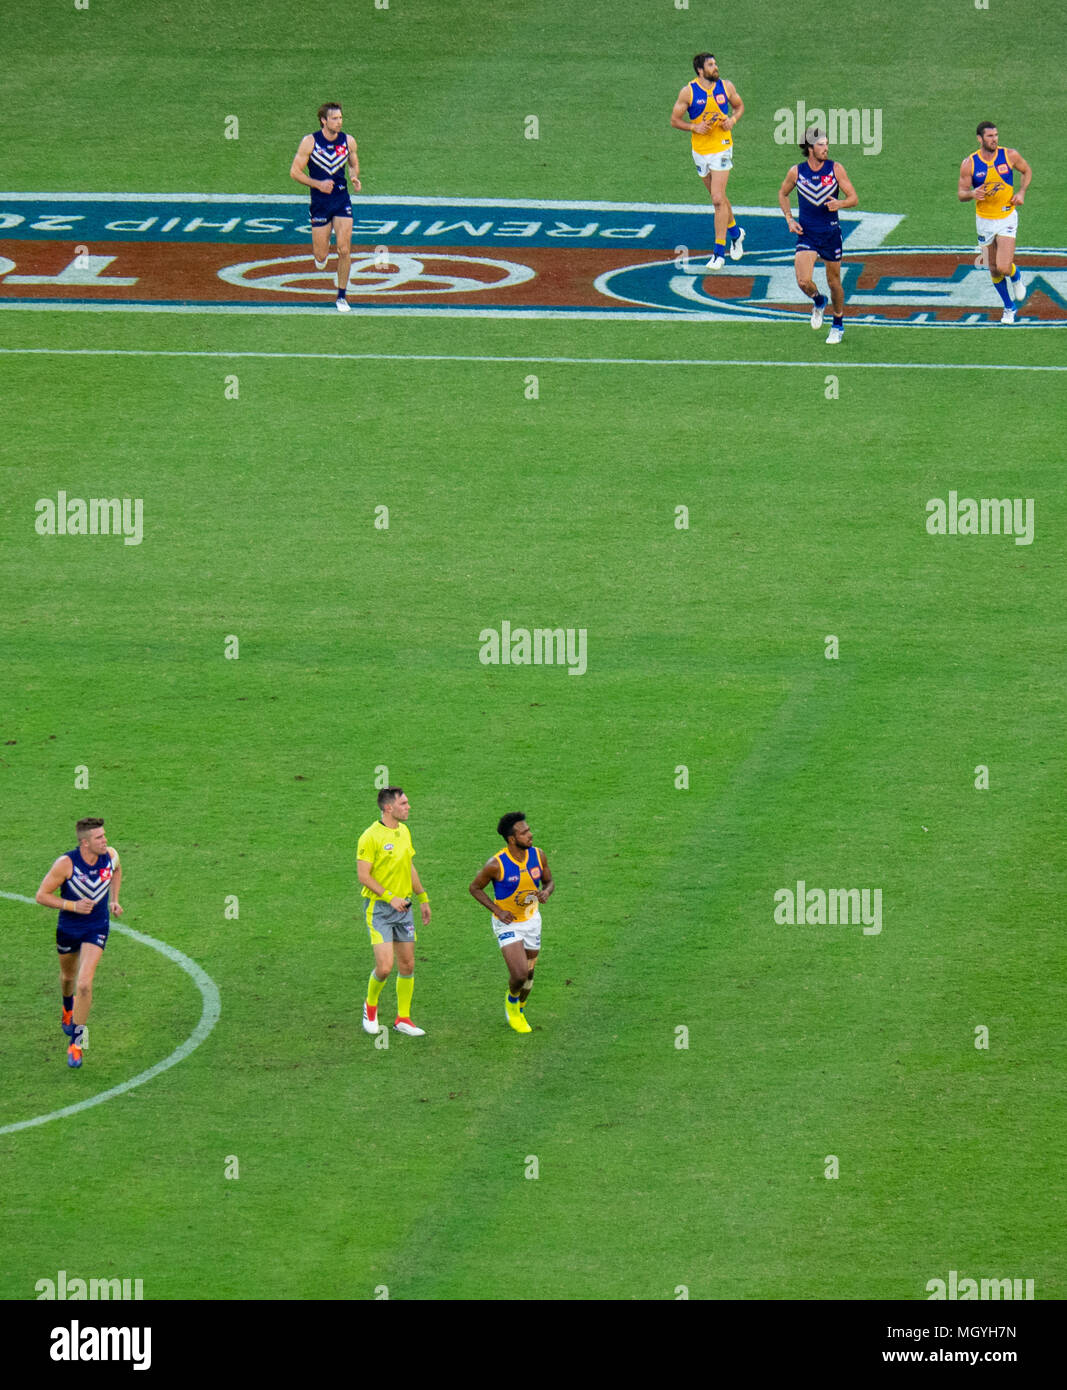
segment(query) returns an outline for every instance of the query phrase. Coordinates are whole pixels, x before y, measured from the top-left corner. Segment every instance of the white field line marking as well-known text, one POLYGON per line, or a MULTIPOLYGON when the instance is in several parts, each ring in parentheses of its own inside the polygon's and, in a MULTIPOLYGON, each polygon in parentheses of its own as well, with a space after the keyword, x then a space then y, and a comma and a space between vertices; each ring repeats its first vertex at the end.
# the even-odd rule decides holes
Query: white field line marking
MULTIPOLYGON (((200 966, 174 947, 113 921, 110 928, 158 951, 179 966, 193 979, 203 998, 202 1015, 193 1033, 166 1058, 133 1078, 96 1095, 35 1118, 0 1126, 0 1135, 44 1124, 55 1119, 72 1115, 113 1098, 147 1082, 182 1060, 204 1041, 216 1025, 222 1010, 219 989, 200 966)), ((34 900, 19 894, 0 892, 0 898, 36 905, 34 900)))
POLYGON ((851 362, 829 358, 822 361, 728 359, 641 359, 621 358, 429 354, 337 353, 202 350, 63 349, 55 348, 2 348, 0 355, 56 355, 75 356, 255 359, 407 362, 521 363, 586 366, 590 365, 703 367, 774 367, 815 368, 834 371, 851 368, 906 370, 1016 371, 1061 373, 1067 371, 1066 365, 1028 365, 977 363, 851 362))

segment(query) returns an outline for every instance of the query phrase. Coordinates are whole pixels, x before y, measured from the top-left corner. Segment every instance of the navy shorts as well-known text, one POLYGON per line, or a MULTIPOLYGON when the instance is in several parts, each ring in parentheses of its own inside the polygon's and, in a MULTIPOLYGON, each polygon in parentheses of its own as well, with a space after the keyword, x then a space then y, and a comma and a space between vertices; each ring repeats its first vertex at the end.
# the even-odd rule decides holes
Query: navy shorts
POLYGON ((803 231, 797 239, 796 251, 806 251, 813 252, 824 262, 840 262, 842 258, 842 238, 840 228, 837 228, 821 236, 803 231))
POLYGON ((65 954, 76 952, 85 944, 92 944, 102 948, 106 947, 110 926, 82 928, 73 931, 57 925, 56 940, 58 953, 65 954))
POLYGON ((353 218, 350 195, 346 192, 342 194, 318 195, 312 197, 310 207, 310 218, 312 227, 327 225, 336 217, 353 218))

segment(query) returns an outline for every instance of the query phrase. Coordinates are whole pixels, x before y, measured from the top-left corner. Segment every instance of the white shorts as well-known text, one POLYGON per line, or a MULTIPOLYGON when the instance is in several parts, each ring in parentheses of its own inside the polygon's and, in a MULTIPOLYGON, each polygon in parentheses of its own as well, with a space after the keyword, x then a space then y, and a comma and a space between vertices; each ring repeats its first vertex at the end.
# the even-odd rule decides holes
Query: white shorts
POLYGON ((526 921, 518 921, 505 925, 495 915, 492 919, 493 929, 501 948, 520 940, 528 951, 540 951, 542 922, 539 911, 526 921))
POLYGON ((977 238, 979 247, 988 246, 998 234, 1016 239, 1018 224, 1018 212, 1016 208, 1005 219, 988 219, 976 215, 977 238))
POLYGON ((733 146, 725 150, 710 154, 702 154, 692 151, 699 175, 703 178, 709 173, 715 171, 726 171, 732 168, 733 146))

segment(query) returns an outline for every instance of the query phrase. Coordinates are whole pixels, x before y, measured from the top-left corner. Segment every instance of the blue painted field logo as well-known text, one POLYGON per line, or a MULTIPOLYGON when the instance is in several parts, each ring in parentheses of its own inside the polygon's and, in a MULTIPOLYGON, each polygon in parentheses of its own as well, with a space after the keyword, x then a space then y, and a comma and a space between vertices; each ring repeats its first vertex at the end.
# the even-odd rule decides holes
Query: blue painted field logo
POLYGON ((1007 1300, 1022 1301, 1034 1299, 1035 1279, 1007 1278, 959 1278, 957 1270, 950 1270, 947 1282, 939 1278, 930 1279, 926 1285, 928 1301, 1007 1300))
POLYGON ((34 1286, 38 1301, 57 1300, 61 1301, 96 1300, 120 1301, 143 1300, 143 1280, 139 1278, 83 1278, 67 1275, 66 1270, 59 1270, 55 1281, 47 1277, 38 1280, 34 1286))
POLYGON ((587 629, 544 628, 531 630, 521 627, 513 628, 508 620, 504 620, 499 631, 486 628, 479 633, 479 661, 484 665, 566 665, 570 676, 585 674, 587 667, 587 629))
POLYGON ((882 929, 882 889, 806 889, 805 881, 797 881, 796 889, 781 888, 775 892, 774 922, 779 925, 862 925, 864 935, 878 935, 882 929))
POLYGON ((1034 498, 959 498, 957 491, 949 491, 947 502, 939 498, 930 499, 926 505, 927 516, 926 529, 930 535, 997 535, 1014 536, 1016 545, 1030 545, 1034 538, 1034 498))
POLYGON ((51 498, 39 499, 35 504, 35 531, 40 535, 123 535, 125 545, 132 546, 140 545, 143 538, 143 499, 120 498, 68 498, 65 491, 59 491, 55 502, 51 498))

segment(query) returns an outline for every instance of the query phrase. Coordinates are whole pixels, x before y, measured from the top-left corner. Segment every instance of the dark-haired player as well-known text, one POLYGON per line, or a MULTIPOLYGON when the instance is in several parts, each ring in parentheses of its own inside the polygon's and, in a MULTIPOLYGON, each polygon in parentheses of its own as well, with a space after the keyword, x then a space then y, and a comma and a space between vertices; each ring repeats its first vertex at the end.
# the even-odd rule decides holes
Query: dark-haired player
POLYGON ((77 847, 57 858, 43 879, 36 894, 36 901, 47 908, 59 909, 56 937, 62 999, 61 1029, 70 1039, 67 1056, 68 1067, 81 1067, 82 1054, 88 1045, 87 1023, 92 1003, 93 978, 108 939, 110 923, 109 910, 121 917, 123 910, 118 900, 122 873, 118 851, 108 846, 102 818, 90 817, 76 823, 77 847))
POLYGON ((996 123, 984 121, 977 126, 980 148, 961 162, 957 196, 961 202, 975 200, 979 264, 987 267, 1004 308, 1001 323, 1015 323, 1016 309, 1027 294, 1021 274, 1013 260, 1018 228, 1018 207, 1022 205, 1033 171, 1017 150, 999 146, 996 123), (1020 175, 1020 185, 1015 187, 1015 172, 1020 175))
POLYGON ((349 311, 346 295, 351 264, 352 208, 344 171, 346 164, 351 173, 353 191, 361 191, 356 142, 342 130, 343 114, 339 104, 327 102, 318 109, 320 130, 304 136, 292 163, 289 176, 310 189, 310 212, 313 251, 317 269, 324 270, 328 261, 331 225, 336 238, 338 263, 336 308, 343 312, 349 311))
POLYGON ((409 799, 399 786, 381 789, 376 797, 382 817, 364 831, 357 845, 357 870, 365 905, 365 917, 375 957, 363 1011, 363 1029, 370 1034, 378 1034, 377 1008, 379 997, 393 967, 395 942, 398 1012, 393 1028, 410 1036, 423 1036, 425 1031, 411 1020, 415 933, 412 908, 413 893, 420 904, 422 924, 427 927, 431 918, 429 899, 411 862, 415 853, 406 824, 410 811, 409 799))
POLYGON ((708 270, 721 269, 725 262, 727 236, 730 242, 729 255, 732 260, 739 260, 743 253, 744 232, 736 225, 731 206, 726 196, 726 186, 733 160, 733 138, 731 133, 744 111, 744 105, 733 84, 721 78, 715 57, 710 53, 699 53, 692 59, 696 78, 681 89, 671 113, 670 126, 690 133, 693 157, 699 174, 711 197, 714 209, 715 242, 713 255, 708 264, 708 270))
POLYGON ((844 292, 841 279, 842 238, 838 210, 857 206, 858 197, 842 164, 828 159, 828 138, 816 129, 808 128, 799 147, 807 158, 790 169, 779 190, 778 201, 791 232, 797 236, 794 265, 797 284, 804 294, 814 301, 810 323, 815 330, 821 327, 827 300, 818 289, 813 278, 815 262, 820 259, 824 262, 833 314, 832 327, 826 341, 830 344, 841 343, 843 336, 844 292), (798 196, 798 219, 793 219, 789 199, 795 186, 798 196))
POLYGON ((506 841, 506 848, 487 861, 469 886, 470 894, 493 914, 495 933, 509 971, 509 988, 505 1005, 506 1020, 516 1032, 528 1033, 532 1031, 523 1011, 532 987, 535 964, 541 947, 541 919, 539 908, 553 893, 555 885, 543 851, 533 846, 533 836, 522 811, 504 815, 498 823, 497 832, 506 841), (490 899, 485 890, 492 882, 494 898, 490 899))

